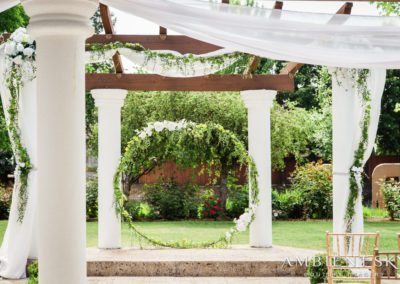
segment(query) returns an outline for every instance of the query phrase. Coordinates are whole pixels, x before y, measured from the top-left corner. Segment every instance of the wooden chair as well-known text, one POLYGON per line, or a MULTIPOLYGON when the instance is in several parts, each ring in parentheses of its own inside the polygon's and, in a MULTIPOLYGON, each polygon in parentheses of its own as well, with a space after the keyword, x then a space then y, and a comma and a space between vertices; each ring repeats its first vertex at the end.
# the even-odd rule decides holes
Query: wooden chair
POLYGON ((327 261, 328 271, 328 284, 332 284, 336 281, 357 282, 364 281, 368 281, 372 284, 377 284, 377 256, 379 245, 380 236, 379 232, 375 233, 332 233, 326 232, 327 261), (368 276, 354 276, 355 271, 363 272, 363 270, 369 271, 368 276), (351 271, 350 276, 344 276, 344 271, 351 271))
POLYGON ((386 252, 377 252, 377 260, 378 260, 380 264, 377 268, 377 272, 378 278, 376 284, 380 284, 381 283, 381 279, 396 280, 400 280, 400 263, 399 265, 400 259, 400 234, 397 234, 398 247, 398 251, 386 252))

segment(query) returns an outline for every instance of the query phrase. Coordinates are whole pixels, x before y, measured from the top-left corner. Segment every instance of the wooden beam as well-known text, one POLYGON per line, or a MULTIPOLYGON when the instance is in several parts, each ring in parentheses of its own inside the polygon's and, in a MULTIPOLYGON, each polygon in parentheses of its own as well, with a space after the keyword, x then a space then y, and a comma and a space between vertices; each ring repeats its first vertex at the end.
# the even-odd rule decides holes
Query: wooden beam
POLYGON ((273 9, 282 10, 283 8, 283 2, 279 1, 276 1, 274 4, 273 9))
MULTIPOLYGON (((106 34, 106 35, 110 35, 115 34, 115 32, 113 26, 111 14, 109 9, 108 6, 104 5, 105 4, 100 4, 100 13, 103 24, 104 30, 106 34)), ((122 60, 120 55, 117 51, 114 55, 112 59, 114 64, 114 66, 116 73, 123 73, 123 69, 122 60)))
POLYGON ((242 75, 211 75, 200 77, 183 78, 167 77, 151 74, 86 74, 86 90, 89 91, 93 89, 124 89, 132 91, 239 91, 255 89, 263 89, 285 91, 294 91, 294 81, 292 76, 288 75, 253 75, 252 78, 246 78, 242 75))
POLYGON ((161 39, 164 40, 166 39, 167 35, 167 29, 161 26, 159 28, 159 34, 161 39))
MULTIPOLYGON (((281 74, 294 74, 305 64, 301 63, 290 62, 286 65, 285 69, 284 67, 280 73, 281 74)), ((347 14, 347 15, 351 14, 353 3, 349 2, 345 2, 339 9, 336 13, 337 15, 342 14, 340 15, 347 14)), ((346 18, 341 17, 343 18, 338 19, 333 16, 329 23, 334 24, 340 24, 347 20, 346 19, 346 18)))
POLYGON ((154 50, 171 50, 179 52, 183 54, 187 53, 198 54, 202 54, 212 52, 221 49, 221 47, 184 36, 178 35, 170 35, 164 40, 161 39, 159 35, 94 35, 87 40, 87 43, 94 43, 103 44, 110 43, 118 41, 124 43, 136 43, 141 44, 144 48, 154 50))

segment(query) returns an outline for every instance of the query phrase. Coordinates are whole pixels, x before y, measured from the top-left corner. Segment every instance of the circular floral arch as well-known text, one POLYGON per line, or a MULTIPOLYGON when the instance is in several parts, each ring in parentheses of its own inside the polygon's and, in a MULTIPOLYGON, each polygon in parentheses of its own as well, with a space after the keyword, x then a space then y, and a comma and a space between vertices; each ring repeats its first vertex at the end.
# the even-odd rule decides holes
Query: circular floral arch
POLYGON ((152 123, 137 133, 128 144, 119 164, 114 181, 114 190, 116 202, 116 210, 122 220, 126 222, 139 240, 156 246, 178 248, 192 248, 225 247, 230 244, 235 234, 245 231, 253 220, 258 203, 257 170, 243 143, 233 133, 225 129, 220 125, 212 123, 204 124, 198 124, 183 120, 178 122, 166 121, 152 123), (158 165, 160 165, 169 160, 173 160, 178 166, 187 167, 196 167, 200 165, 208 166, 211 172, 211 165, 217 177, 219 176, 222 160, 225 165, 231 166, 248 167, 248 174, 250 197, 250 205, 240 217, 234 220, 235 225, 217 240, 199 243, 184 240, 176 242, 163 242, 146 235, 133 222, 130 215, 124 208, 125 196, 121 190, 121 179, 124 175, 139 176, 158 165))

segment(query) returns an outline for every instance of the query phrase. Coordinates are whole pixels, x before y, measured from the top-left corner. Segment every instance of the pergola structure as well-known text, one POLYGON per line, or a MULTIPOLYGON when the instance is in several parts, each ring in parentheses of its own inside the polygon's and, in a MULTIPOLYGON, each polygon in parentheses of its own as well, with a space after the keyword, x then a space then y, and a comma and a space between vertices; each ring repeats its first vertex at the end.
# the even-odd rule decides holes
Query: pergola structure
MULTIPOLYGON (((107 6, 100 6, 106 34, 91 36, 92 31, 89 20, 98 6, 98 0, 26 0, 22 2, 31 19, 29 31, 35 38, 37 45, 37 91, 39 95, 36 108, 37 130, 37 156, 41 166, 38 175, 38 243, 40 258, 40 283, 75 283, 85 283, 86 268, 85 247, 85 154, 85 102, 82 94, 86 91, 91 91, 99 111, 99 246, 103 248, 120 248, 120 225, 113 209, 112 179, 120 156, 120 111, 127 91, 240 91, 248 111, 249 127, 249 151, 256 163, 259 174, 260 204, 250 230, 250 245, 258 247, 270 247, 272 243, 270 135, 270 108, 277 92, 294 90, 294 73, 301 67, 301 63, 289 62, 280 75, 252 75, 258 64, 258 58, 254 58, 249 70, 249 76, 237 75, 210 75, 192 78, 172 78, 149 74, 124 74, 120 56, 116 54, 113 58, 116 74, 86 74, 86 86, 84 70, 84 42, 93 43, 126 42, 139 43, 146 48, 157 50, 173 50, 183 53, 202 54, 220 49, 220 47, 183 36, 167 35, 167 30, 161 26, 159 35, 140 36, 134 35, 115 35, 113 31, 107 6)), ((337 107, 333 109, 334 141, 333 151, 334 161, 340 161, 343 149, 349 149, 346 139, 339 140, 334 137, 351 137, 351 127, 346 127, 346 121, 352 121, 351 97, 332 101, 337 107)), ((343 226, 343 201, 334 186, 334 231, 343 226)), ((334 163, 334 178, 344 178, 346 164, 336 168, 334 163)), ((352 3, 345 3, 337 13, 348 15, 351 11, 352 3)), ((283 2, 275 2, 275 9, 281 9, 283 2)))
MULTIPOLYGON (((86 90, 91 91, 99 111, 99 163, 98 167, 99 183, 99 248, 117 248, 121 247, 120 226, 119 221, 113 213, 113 176, 121 154, 120 145, 120 112, 127 90, 132 91, 240 91, 248 111, 249 127, 249 152, 254 158, 259 170, 260 202, 257 217, 250 230, 250 245, 256 247, 272 247, 272 227, 270 137, 270 110, 277 91, 294 91, 294 74, 304 65, 300 63, 289 62, 279 75, 252 75, 260 62, 257 57, 253 57, 247 71, 251 74, 245 75, 209 75, 200 77, 180 78, 166 77, 153 74, 124 74, 120 55, 116 53, 113 58, 116 74, 86 74, 86 90)), ((105 44, 117 41, 127 43, 139 43, 145 47, 154 50, 172 50, 184 53, 201 54, 218 50, 220 47, 193 39, 185 36, 178 36, 167 35, 167 29, 160 27, 160 34, 139 36, 133 35, 115 35, 113 28, 110 12, 107 6, 100 4, 100 11, 106 35, 95 35, 88 39, 87 43, 105 44)), ((351 14, 352 3, 345 3, 336 13, 341 14, 351 14)), ((274 9, 282 9, 284 3, 277 1, 274 5, 274 9)))

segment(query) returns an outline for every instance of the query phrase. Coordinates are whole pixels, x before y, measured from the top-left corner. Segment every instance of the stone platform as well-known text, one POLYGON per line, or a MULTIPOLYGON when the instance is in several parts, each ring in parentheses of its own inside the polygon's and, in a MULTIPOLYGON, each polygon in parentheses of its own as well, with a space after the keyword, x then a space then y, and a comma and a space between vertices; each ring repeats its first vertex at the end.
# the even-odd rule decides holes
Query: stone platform
POLYGON ((88 276, 93 277, 208 277, 303 277, 306 272, 305 260, 314 256, 318 251, 284 247, 262 248, 251 248, 247 246, 235 246, 229 249, 148 249, 144 250, 138 249, 103 250, 89 248, 87 257, 88 263, 88 276))

